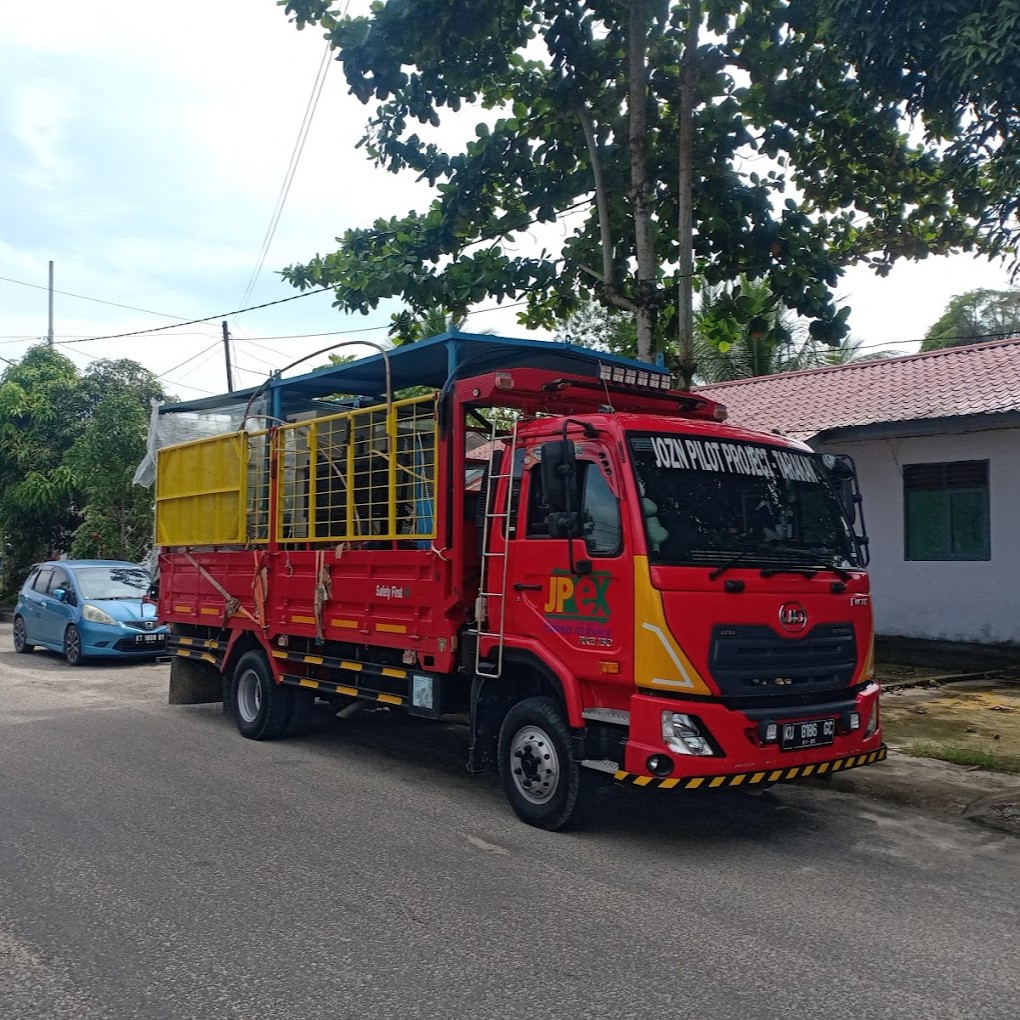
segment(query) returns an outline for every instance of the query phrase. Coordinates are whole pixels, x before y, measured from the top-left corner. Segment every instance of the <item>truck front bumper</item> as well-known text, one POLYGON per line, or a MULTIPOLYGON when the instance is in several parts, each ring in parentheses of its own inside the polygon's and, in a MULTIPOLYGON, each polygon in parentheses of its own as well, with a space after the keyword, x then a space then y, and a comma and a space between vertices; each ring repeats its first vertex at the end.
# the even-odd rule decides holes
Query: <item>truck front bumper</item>
POLYGON ((873 683, 847 692, 847 697, 836 705, 777 706, 766 714, 759 710, 746 713, 718 702, 685 700, 638 694, 631 697, 629 734, 623 759, 613 777, 621 782, 665 789, 693 789, 767 785, 838 772, 884 760, 887 756, 878 715, 879 686, 873 683), (663 728, 663 714, 682 713, 692 721, 715 753, 706 756, 679 752, 667 744, 663 728), (814 746, 782 749, 779 739, 766 739, 770 727, 817 721, 819 726, 832 720, 835 731, 830 741, 814 746))

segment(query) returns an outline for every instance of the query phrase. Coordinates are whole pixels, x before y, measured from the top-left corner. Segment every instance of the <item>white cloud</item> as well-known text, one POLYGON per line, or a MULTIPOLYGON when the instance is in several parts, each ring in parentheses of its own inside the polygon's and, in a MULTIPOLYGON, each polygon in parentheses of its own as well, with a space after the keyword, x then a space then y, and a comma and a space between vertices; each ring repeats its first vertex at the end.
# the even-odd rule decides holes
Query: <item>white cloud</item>
POLYGON ((66 183, 72 176, 73 163, 64 147, 66 125, 73 113, 73 101, 70 91, 52 82, 41 81, 23 84, 8 94, 7 105, 11 133, 22 149, 14 157, 14 173, 30 187, 51 190, 66 183))

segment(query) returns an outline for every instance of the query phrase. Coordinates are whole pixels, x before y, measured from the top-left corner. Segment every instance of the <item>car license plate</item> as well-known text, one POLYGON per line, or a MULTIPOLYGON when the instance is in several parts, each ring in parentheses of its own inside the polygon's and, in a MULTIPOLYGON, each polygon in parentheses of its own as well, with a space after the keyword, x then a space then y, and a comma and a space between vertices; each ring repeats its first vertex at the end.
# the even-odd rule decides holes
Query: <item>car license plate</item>
POLYGON ((782 723, 780 729, 780 749, 784 751, 829 745, 834 742, 836 727, 836 719, 823 719, 790 723, 782 723))
POLYGON ((136 636, 136 643, 148 645, 151 644, 157 644, 163 640, 163 635, 157 634, 145 634, 136 636))

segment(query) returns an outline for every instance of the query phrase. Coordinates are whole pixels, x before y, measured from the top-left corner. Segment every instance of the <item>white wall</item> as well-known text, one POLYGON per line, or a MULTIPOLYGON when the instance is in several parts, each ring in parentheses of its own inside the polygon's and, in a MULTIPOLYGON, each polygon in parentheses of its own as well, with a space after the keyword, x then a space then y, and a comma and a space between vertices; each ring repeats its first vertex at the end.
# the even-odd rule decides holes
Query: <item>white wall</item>
POLYGON ((985 431, 912 438, 814 444, 820 451, 850 453, 857 465, 870 541, 871 561, 869 568, 878 634, 987 643, 1020 643, 1020 428, 1005 428, 985 431), (991 557, 989 561, 905 561, 902 464, 988 459, 991 557))

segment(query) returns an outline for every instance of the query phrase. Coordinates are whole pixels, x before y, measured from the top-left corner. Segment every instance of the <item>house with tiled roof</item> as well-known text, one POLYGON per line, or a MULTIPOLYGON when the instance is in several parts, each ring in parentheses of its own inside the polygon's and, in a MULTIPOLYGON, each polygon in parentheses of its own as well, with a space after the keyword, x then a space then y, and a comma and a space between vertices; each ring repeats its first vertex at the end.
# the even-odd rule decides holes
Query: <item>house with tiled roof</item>
POLYGON ((869 536, 876 625, 879 634, 967 642, 1020 644, 1020 598, 1016 595, 1020 566, 1020 342, 1020 338, 711 385, 698 390, 728 406, 730 423, 779 432, 806 442, 820 452, 849 454, 856 462, 869 536))

